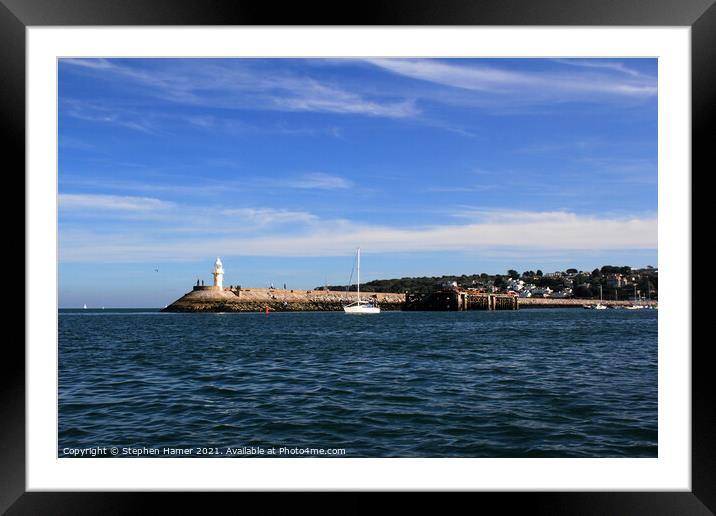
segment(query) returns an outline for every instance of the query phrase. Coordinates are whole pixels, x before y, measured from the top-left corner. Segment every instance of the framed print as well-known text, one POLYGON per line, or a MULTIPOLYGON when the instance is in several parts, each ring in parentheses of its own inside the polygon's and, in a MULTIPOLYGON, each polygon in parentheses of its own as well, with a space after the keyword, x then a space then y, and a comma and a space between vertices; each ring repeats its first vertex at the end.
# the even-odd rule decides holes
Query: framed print
POLYGON ((706 358, 691 333, 691 169, 710 162, 716 10, 709 2, 670 3, 624 2, 618 10, 547 1, 538 10, 494 4, 384 5, 349 19, 325 11, 320 23, 307 12, 270 13, 228 3, 215 10, 158 2, 132 7, 78 1, 73 11, 35 2, 6 1, 2 7, 6 139, 26 173, 26 341, 3 366, 3 510, 20 515, 63 504, 66 512, 89 513, 108 503, 130 508, 143 491, 530 491, 520 499, 542 513, 614 512, 628 506, 640 512, 704 514, 714 510, 713 406, 706 358))

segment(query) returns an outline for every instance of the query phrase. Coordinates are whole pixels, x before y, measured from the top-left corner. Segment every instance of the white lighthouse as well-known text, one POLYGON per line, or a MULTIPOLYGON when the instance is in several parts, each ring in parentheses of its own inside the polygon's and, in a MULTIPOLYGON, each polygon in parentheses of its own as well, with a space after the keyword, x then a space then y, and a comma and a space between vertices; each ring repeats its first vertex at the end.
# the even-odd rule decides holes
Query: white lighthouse
POLYGON ((223 289, 223 278, 224 272, 223 265, 219 257, 217 257, 214 267, 213 273, 214 279, 214 288, 219 290, 223 289))

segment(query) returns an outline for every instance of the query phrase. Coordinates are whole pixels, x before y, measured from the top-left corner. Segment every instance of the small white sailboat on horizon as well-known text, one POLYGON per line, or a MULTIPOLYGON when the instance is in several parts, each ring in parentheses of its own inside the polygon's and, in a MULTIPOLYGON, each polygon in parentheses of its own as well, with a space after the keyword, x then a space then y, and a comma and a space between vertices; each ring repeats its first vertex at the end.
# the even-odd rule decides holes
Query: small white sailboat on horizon
POLYGON ((357 296, 356 301, 347 305, 344 305, 344 312, 351 314, 376 314, 380 313, 380 308, 371 301, 363 300, 360 297, 360 248, 358 248, 356 256, 357 270, 357 296))
POLYGON ((582 306, 586 309, 592 309, 603 310, 608 308, 607 306, 602 304, 603 300, 602 290, 602 286, 600 284, 600 302, 596 304, 590 305, 584 305, 582 306))
POLYGON ((637 310, 641 309, 648 308, 648 305, 638 304, 637 305, 637 301, 639 301, 643 298, 638 297, 636 284, 634 284, 634 295, 633 299, 634 303, 630 306, 625 307, 630 310, 637 310))
POLYGON ((87 305, 85 303, 83 306, 83 309, 87 309, 87 305))
POLYGON ((600 302, 597 304, 596 304, 594 308, 599 310, 602 309, 607 309, 607 306, 602 304, 603 300, 602 287, 600 284, 600 302))

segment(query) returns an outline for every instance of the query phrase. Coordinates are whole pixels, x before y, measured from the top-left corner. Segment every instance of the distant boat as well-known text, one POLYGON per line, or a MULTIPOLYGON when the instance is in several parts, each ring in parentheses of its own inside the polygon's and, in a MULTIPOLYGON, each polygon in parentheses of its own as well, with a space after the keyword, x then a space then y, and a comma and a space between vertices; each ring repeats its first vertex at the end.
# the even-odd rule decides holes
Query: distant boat
POLYGON ((635 302, 641 299, 637 294, 637 291, 636 284, 634 284, 634 295, 633 299, 635 303, 630 306, 627 306, 626 309, 633 310, 635 310, 647 308, 647 305, 637 304, 635 302))
POLYGON ((87 309, 87 305, 85 303, 83 306, 83 309, 87 309))
POLYGON ((608 308, 607 306, 602 304, 603 299, 602 292, 602 287, 600 284, 600 302, 596 304, 592 305, 583 305, 583 308, 588 309, 592 309, 603 310, 608 308))
POLYGON ((345 313, 354 314, 376 314, 380 313, 380 308, 371 301, 363 300, 360 297, 360 248, 358 248, 356 257, 357 269, 357 296, 356 301, 344 306, 345 313))

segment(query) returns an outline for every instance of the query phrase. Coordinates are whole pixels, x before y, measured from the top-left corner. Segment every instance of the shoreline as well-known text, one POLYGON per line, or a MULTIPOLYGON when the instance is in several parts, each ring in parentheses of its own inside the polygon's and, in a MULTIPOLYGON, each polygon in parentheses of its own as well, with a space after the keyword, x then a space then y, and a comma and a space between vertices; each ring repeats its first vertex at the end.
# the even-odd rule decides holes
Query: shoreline
MULTIPOLYGON (((224 289, 215 289, 210 288, 196 288, 159 311, 164 312, 263 312, 267 310, 271 312, 302 312, 339 311, 343 310, 343 305, 354 300, 355 292, 348 293, 336 291, 257 288, 250 288, 238 290, 224 289)), ((597 304, 598 300, 586 299, 518 298, 518 309, 559 308, 580 308, 584 305, 597 304)), ((361 292, 362 299, 375 299, 382 311, 404 311, 406 297, 405 293, 391 293, 361 292)), ((641 302, 604 300, 600 303, 609 307, 616 306, 623 307, 639 304, 649 306, 657 306, 658 300, 646 300, 641 302)))
POLYGON ((524 308, 528 309, 539 308, 577 308, 586 305, 591 305, 599 303, 607 307, 616 306, 622 307, 631 306, 637 304, 647 306, 657 306, 658 300, 631 301, 625 300, 604 300, 600 301, 597 299, 576 299, 572 298, 566 299, 544 298, 520 298, 518 302, 520 309, 524 308))

